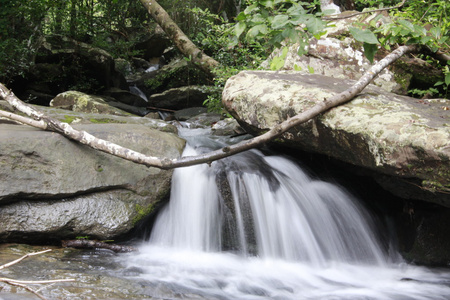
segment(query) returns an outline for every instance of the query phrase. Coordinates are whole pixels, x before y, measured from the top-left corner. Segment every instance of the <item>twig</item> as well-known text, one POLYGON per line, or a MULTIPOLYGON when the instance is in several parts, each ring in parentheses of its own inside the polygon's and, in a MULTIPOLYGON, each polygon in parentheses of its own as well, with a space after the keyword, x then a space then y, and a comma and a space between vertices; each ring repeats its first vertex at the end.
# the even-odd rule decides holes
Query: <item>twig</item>
POLYGON ((68 282, 75 281, 75 279, 64 279, 46 280, 29 281, 27 280, 17 280, 9 278, 1 278, 0 276, 0 282, 9 282, 20 284, 48 284, 62 282, 68 282))
POLYGON ((46 123, 43 120, 39 121, 31 119, 30 118, 15 114, 11 112, 0 110, 0 117, 3 117, 8 119, 13 120, 22 124, 28 125, 45 130, 47 127, 46 123))
POLYGON ((385 11, 395 9, 401 8, 404 4, 406 1, 407 0, 403 0, 401 3, 396 6, 384 8, 376 9, 371 10, 367 11, 358 12, 343 16, 336 16, 332 17, 328 16, 322 17, 323 20, 334 20, 345 19, 364 14, 369 14, 375 12, 385 11))
POLYGON ((7 281, 3 281, 6 283, 11 285, 20 287, 25 289, 30 292, 34 294, 38 297, 43 300, 47 300, 48 299, 43 296, 37 291, 25 285, 17 283, 7 281))
MULTIPOLYGON (((75 279, 65 279, 45 280, 33 281, 19 280, 8 278, 0 277, 0 281, 13 286, 17 286, 25 289, 30 292, 34 294, 38 297, 43 300, 48 300, 38 292, 43 288, 36 290, 26 285, 28 284, 52 284, 60 282, 66 282, 75 281, 75 279)), ((47 249, 42 251, 31 253, 25 255, 20 258, 0 266, 0 270, 4 269, 16 264, 29 257, 42 254, 48 252, 52 251, 52 249, 47 249)))
POLYGON ((18 263, 23 260, 29 257, 42 254, 48 252, 52 251, 52 249, 48 249, 41 251, 27 254, 18 259, 15 260, 6 264, 0 266, 0 270, 7 268, 13 265, 18 263))

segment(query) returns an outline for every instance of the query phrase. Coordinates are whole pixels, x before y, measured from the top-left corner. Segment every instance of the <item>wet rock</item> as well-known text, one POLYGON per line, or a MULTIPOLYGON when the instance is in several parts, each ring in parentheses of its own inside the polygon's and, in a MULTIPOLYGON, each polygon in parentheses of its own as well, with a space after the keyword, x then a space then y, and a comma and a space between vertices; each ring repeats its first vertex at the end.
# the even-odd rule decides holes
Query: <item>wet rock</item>
POLYGON ((442 266, 450 266, 450 238, 448 234, 448 228, 450 228, 450 209, 437 206, 431 206, 427 207, 419 204, 406 203, 400 218, 398 218, 398 228, 403 229, 399 233, 400 250, 405 258, 410 261, 418 264, 442 266))
POLYGON ((131 106, 144 107, 148 106, 148 101, 147 101, 141 97, 135 94, 134 94, 128 90, 124 90, 117 88, 110 88, 110 89, 103 91, 102 94, 113 98, 117 101, 125 104, 131 106))
POLYGON ((205 88, 198 86, 183 86, 185 87, 173 88, 165 91, 161 93, 151 95, 148 99, 149 106, 153 107, 176 110, 177 109, 182 109, 191 107, 202 106, 204 101, 208 98, 209 92, 205 88))
POLYGON ((133 77, 135 78, 129 78, 129 83, 139 87, 146 95, 159 94, 167 90, 187 86, 196 86, 210 83, 210 79, 201 71, 196 67, 190 64, 184 58, 179 58, 171 61, 162 67, 152 72, 146 72, 136 73, 133 77))
POLYGON ((222 118, 220 114, 214 113, 203 113, 188 119, 186 122, 190 124, 190 128, 203 128, 207 127, 209 128, 213 126, 215 124, 222 118))
MULTIPOLYGON (((149 294, 138 280, 126 275, 126 267, 118 261, 116 254, 105 251, 97 250, 86 251, 68 248, 33 246, 18 244, 0 244, 0 265, 10 262, 27 254, 48 249, 53 251, 39 255, 33 256, 11 267, 2 270, 2 277, 7 277, 19 280, 40 280, 75 279, 71 282, 58 282, 51 285, 33 285, 33 288, 43 288, 38 292, 48 299, 78 299, 95 300, 102 299, 106 300, 117 299, 150 299, 149 294)), ((0 294, 2 299, 38 299, 35 295, 23 289, 0 282, 0 294)))
POLYGON ((175 112, 175 118, 180 121, 185 121, 196 116, 207 112, 207 109, 203 107, 190 107, 192 108, 181 109, 175 112))
POLYGON ((245 132, 240 126, 235 119, 231 118, 225 118, 227 119, 220 120, 215 123, 212 127, 212 131, 214 135, 223 136, 233 136, 238 134, 239 135, 245 133, 245 132))
MULTIPOLYGON (((416 199, 429 201, 450 207, 450 199, 448 195, 450 188, 450 142, 449 112, 441 108, 450 106, 449 99, 419 100, 386 92, 374 86, 370 86, 350 102, 332 109, 308 122, 292 129, 278 138, 277 142, 289 147, 320 153, 357 166, 374 171, 378 174, 390 176, 392 185, 385 186, 398 195, 400 191, 395 189, 394 179, 408 183, 410 193, 406 196, 416 199), (415 188, 422 193, 414 192, 415 188)), ((223 95, 223 101, 226 108, 249 133, 260 134, 293 116, 308 109, 318 102, 350 87, 352 81, 290 71, 272 72, 264 71, 242 72, 228 80, 223 95)))

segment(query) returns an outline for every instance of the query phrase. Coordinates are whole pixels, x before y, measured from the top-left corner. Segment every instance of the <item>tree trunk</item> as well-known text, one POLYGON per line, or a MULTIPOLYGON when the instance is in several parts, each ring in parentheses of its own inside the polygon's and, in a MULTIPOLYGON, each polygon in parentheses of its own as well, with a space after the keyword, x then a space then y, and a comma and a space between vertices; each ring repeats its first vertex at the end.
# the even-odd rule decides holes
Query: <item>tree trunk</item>
POLYGON ((184 56, 188 58, 201 69, 211 76, 213 75, 213 69, 219 65, 217 61, 205 54, 199 49, 195 45, 182 31, 174 21, 170 17, 164 9, 154 0, 141 0, 142 3, 153 18, 160 26, 184 56))
MULTIPOLYGON (((262 145, 270 141, 279 136, 291 128, 307 121, 328 110, 333 107, 346 103, 352 99, 359 93, 386 67, 406 53, 417 52, 420 48, 416 45, 410 45, 406 46, 401 46, 374 65, 350 88, 343 92, 323 101, 319 102, 311 108, 279 124, 264 134, 228 147, 193 157, 184 157, 172 160, 165 158, 151 157, 95 137, 84 131, 78 131, 69 125, 50 118, 19 100, 15 95, 0 83, 0 97, 6 100, 16 109, 39 121, 37 126, 34 120, 29 119, 29 121, 21 119, 17 121, 33 126, 60 133, 69 138, 98 150, 141 164, 151 167, 156 167, 162 169, 169 169, 194 165, 203 163, 207 163, 239 153, 262 145)), ((5 116, 14 120, 14 114, 10 114, 5 116)))

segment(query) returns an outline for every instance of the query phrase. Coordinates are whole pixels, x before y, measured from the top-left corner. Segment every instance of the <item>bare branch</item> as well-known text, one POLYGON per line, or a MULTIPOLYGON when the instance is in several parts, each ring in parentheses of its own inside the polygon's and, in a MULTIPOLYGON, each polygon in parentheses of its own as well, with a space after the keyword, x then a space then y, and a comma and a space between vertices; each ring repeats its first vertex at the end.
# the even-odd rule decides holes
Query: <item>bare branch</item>
MULTIPOLYGON (((11 285, 23 288, 28 291, 34 294, 35 295, 39 298, 43 300, 47 300, 48 299, 43 296, 37 291, 26 285, 18 283, 7 281, 3 281, 4 282, 10 285, 11 285)), ((3 280, 0 280, 1 281, 3 280)))
POLYGON ((38 121, 19 115, 13 113, 0 110, 0 117, 3 117, 20 123, 38 128, 45 130, 47 129, 47 124, 43 121, 38 121))
POLYGON ((52 251, 52 249, 48 249, 41 251, 27 254, 18 259, 15 260, 6 264, 0 266, 0 270, 7 268, 22 261, 23 260, 29 257, 42 254, 48 252, 52 251))
MULTIPOLYGON (((19 280, 8 278, 4 278, 0 277, 0 281, 10 285, 21 287, 34 294, 41 299, 45 300, 47 299, 38 292, 42 289, 35 290, 26 284, 52 284, 60 282, 68 282, 75 281, 75 279, 65 279, 47 280, 31 281, 19 280)), ((33 256, 38 255, 52 251, 52 249, 48 249, 41 251, 27 254, 13 261, 6 264, 0 266, 0 270, 4 269, 16 264, 29 257, 33 256)))
POLYGON ((48 284, 62 282, 72 282, 76 280, 74 279, 64 279, 46 280, 33 281, 23 280, 18 280, 7 278, 1 278, 0 276, 0 282, 14 283, 21 284, 48 284))

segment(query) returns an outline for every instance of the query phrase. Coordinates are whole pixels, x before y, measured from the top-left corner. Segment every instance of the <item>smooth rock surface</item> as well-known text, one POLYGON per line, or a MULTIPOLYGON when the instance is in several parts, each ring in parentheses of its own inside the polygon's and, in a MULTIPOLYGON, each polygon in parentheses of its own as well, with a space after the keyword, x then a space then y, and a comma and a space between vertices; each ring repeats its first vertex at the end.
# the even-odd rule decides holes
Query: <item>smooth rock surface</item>
MULTIPOLYGON (((29 241, 68 238, 79 236, 87 236, 103 239, 108 239, 123 235, 130 231, 138 221, 150 213, 154 205, 166 197, 169 192, 172 172, 143 166, 92 149, 67 139, 59 134, 19 125, 0 124, 0 241, 18 240, 29 241)), ((175 158, 180 156, 186 142, 174 134, 162 132, 140 124, 79 124, 73 126, 79 130, 84 130, 96 136, 151 156, 175 158)))

